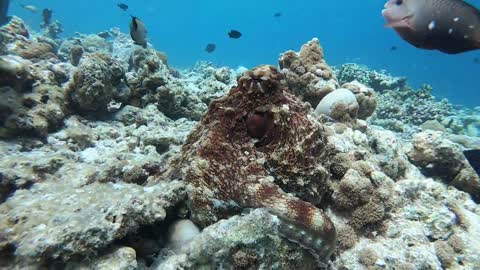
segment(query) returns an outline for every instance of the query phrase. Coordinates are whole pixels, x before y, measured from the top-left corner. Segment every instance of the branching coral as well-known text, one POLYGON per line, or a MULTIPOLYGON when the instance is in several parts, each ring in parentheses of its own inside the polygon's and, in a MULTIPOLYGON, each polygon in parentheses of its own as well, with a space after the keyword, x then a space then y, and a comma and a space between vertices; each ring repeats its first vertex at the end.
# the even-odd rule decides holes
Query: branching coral
POLYGON ((379 72, 372 70, 368 69, 368 67, 352 63, 348 63, 341 66, 336 72, 337 78, 341 84, 348 83, 355 80, 372 88, 376 91, 381 93, 387 90, 397 90, 405 88, 406 84, 406 78, 402 77, 396 77, 389 75, 384 72, 379 72))
POLYGON ((435 98, 431 93, 432 90, 430 86, 424 85, 420 90, 413 90, 409 88, 405 88, 400 90, 388 91, 378 96, 378 107, 373 117, 373 122, 377 124, 381 124, 381 120, 396 120, 401 121, 406 124, 411 124, 419 126, 429 120, 436 120, 441 121, 446 117, 452 113, 452 107, 446 99, 439 102, 435 100, 435 98))

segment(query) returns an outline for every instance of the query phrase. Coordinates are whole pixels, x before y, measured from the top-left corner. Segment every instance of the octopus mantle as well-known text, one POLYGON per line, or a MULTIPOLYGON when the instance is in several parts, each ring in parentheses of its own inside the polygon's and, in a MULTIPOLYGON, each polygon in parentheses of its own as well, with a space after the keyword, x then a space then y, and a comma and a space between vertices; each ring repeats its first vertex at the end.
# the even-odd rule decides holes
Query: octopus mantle
POLYGON ((323 212, 311 203, 317 204, 326 190, 329 173, 322 164, 327 164, 329 156, 322 127, 309 113, 310 108, 304 103, 295 98, 288 90, 283 75, 271 66, 260 66, 248 72, 238 80, 238 86, 231 89, 228 96, 212 101, 208 111, 199 124, 189 136, 182 149, 181 155, 172 162, 169 174, 180 174, 191 186, 189 193, 190 207, 193 220, 202 226, 206 226, 246 208, 266 208, 282 220, 284 236, 310 250, 322 261, 328 260, 336 244, 336 232, 332 222, 323 212))

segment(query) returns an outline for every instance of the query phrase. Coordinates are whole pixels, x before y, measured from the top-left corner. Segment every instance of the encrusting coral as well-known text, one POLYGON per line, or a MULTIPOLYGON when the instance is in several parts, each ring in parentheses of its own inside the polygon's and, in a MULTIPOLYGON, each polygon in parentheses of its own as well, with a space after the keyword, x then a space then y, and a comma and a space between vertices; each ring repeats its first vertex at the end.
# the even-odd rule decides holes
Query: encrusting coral
POLYGON ((343 84, 342 87, 348 89, 354 93, 359 106, 358 113, 357 117, 364 120, 371 116, 375 111, 377 103, 374 90, 354 80, 354 81, 347 83, 343 84))
POLYGON ((243 208, 257 208, 264 207, 280 217, 287 225, 282 227, 286 237, 295 241, 309 249, 323 262, 329 258, 335 246, 336 233, 333 224, 323 211, 311 204, 285 192, 296 194, 302 199, 321 198, 327 187, 328 171, 320 164, 328 162, 328 151, 325 147, 325 139, 322 133, 322 127, 309 113, 309 107, 299 101, 287 91, 283 75, 271 66, 260 66, 248 72, 238 80, 238 86, 232 89, 228 95, 212 102, 207 113, 189 136, 182 149, 181 155, 172 162, 171 167, 163 176, 182 176, 192 187, 188 193, 191 207, 193 221, 202 226, 208 225, 236 213, 243 208))
POLYGON ((435 131, 426 131, 414 135, 413 140, 413 147, 408 154, 412 163, 424 169, 424 174, 439 177, 448 183, 463 191, 470 193, 475 200, 480 201, 480 179, 468 162, 463 154, 460 146, 447 139, 441 132, 435 131))
POLYGON ((338 84, 333 71, 324 59, 324 54, 318 39, 314 38, 309 42, 303 45, 299 53, 292 51, 287 51, 280 56, 279 63, 281 71, 285 76, 289 88, 296 96, 309 103, 315 108, 322 98, 337 88, 338 84))
POLYGON ((80 112, 105 112, 108 108, 107 106, 113 99, 121 97, 122 93, 129 90, 123 81, 125 76, 125 72, 120 64, 109 55, 100 53, 86 54, 83 60, 79 66, 75 71, 72 78, 67 87, 66 94, 67 100, 71 108, 80 112))

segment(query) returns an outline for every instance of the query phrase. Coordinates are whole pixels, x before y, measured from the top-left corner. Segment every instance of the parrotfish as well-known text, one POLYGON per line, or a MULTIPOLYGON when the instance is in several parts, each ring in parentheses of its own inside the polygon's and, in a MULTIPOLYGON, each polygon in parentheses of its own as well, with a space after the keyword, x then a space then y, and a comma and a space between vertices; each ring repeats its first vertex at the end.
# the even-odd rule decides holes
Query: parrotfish
POLYGON ((385 5, 382 14, 387 22, 386 26, 391 27, 405 40, 411 44, 419 48, 433 50, 437 50, 449 54, 456 54, 468 51, 480 49, 480 12, 473 6, 461 0, 389 0, 385 5))

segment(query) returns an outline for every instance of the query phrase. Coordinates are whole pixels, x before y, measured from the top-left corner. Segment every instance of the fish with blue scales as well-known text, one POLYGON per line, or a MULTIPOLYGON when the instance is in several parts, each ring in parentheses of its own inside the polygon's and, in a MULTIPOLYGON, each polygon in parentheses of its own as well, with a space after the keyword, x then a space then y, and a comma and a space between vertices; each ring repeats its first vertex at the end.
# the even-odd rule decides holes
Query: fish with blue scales
POLYGON ((480 13, 478 9, 464 1, 458 0, 389 0, 385 5, 382 14, 386 21, 386 26, 391 27, 398 33, 401 38, 418 48, 433 50, 437 50, 449 54, 456 54, 474 50, 480 49, 480 13))
POLYGON ((190 185, 188 196, 192 220, 203 227, 239 213, 244 209, 255 208, 264 208, 278 216, 282 223, 281 230, 282 236, 311 252, 321 265, 329 259, 336 245, 336 230, 331 220, 321 209, 317 208, 328 188, 329 173, 327 169, 332 153, 328 147, 323 125, 310 114, 312 108, 301 101, 289 92, 284 76, 273 66, 260 66, 247 72, 238 79, 238 86, 231 89, 228 95, 211 102, 208 111, 197 126, 188 137, 179 155, 172 160, 168 169, 151 182, 180 177, 190 185))

